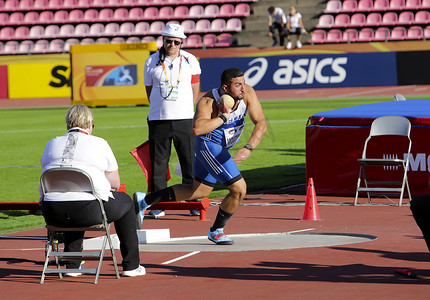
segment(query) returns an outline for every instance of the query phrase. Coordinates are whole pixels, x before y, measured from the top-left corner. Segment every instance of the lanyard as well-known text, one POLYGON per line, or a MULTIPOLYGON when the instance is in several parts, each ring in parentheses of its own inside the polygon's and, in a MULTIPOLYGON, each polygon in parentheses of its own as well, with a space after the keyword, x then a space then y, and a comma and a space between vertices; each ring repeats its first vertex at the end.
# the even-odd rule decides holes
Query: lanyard
POLYGON ((78 128, 73 128, 68 131, 69 133, 72 132, 78 132, 83 133, 87 135, 88 135, 90 134, 86 131, 78 128))
MULTIPOLYGON (((179 73, 177 81, 177 85, 179 85, 181 79, 182 69, 182 60, 183 56, 181 54, 180 56, 180 60, 179 73)), ((162 65, 166 80, 166 83, 169 83, 169 80, 165 66, 164 61, 163 61, 162 65)), ((173 60, 172 63, 173 65, 173 60)))

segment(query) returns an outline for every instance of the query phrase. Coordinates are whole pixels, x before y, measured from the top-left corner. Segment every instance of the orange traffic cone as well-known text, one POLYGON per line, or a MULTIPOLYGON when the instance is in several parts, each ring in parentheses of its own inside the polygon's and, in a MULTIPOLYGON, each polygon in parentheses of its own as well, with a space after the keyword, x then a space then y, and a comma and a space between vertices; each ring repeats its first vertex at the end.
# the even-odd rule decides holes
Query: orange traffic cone
POLYGON ((306 200, 304 212, 302 220, 310 220, 315 221, 320 220, 320 218, 318 206, 315 189, 314 185, 313 180, 312 178, 309 178, 308 182, 306 200))

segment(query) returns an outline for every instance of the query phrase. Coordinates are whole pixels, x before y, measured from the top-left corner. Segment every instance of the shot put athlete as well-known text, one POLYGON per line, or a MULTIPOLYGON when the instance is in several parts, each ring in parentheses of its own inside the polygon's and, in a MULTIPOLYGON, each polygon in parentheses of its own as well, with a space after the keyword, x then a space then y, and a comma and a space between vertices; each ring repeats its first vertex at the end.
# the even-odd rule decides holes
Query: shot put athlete
POLYGON ((140 209, 137 216, 139 228, 143 219, 144 211, 153 204, 160 202, 176 201, 198 199, 209 195, 217 181, 225 185, 230 192, 223 200, 216 218, 208 234, 208 239, 219 245, 230 245, 235 243, 223 233, 223 228, 238 208, 246 193, 246 183, 236 164, 248 158, 262 139, 266 130, 266 122, 261 105, 253 88, 245 84, 244 73, 238 68, 225 69, 221 76, 221 86, 208 91, 198 102, 193 124, 193 131, 196 136, 195 149, 196 156, 194 160, 194 183, 190 185, 181 184, 172 186, 162 190, 148 194, 137 192, 132 196, 140 209), (244 127, 244 119, 247 113, 255 126, 250 138, 243 148, 239 149, 233 159, 228 150, 238 142, 244 127), (224 102, 219 100, 223 94, 228 94, 234 99, 235 103, 232 109, 228 108, 224 102))

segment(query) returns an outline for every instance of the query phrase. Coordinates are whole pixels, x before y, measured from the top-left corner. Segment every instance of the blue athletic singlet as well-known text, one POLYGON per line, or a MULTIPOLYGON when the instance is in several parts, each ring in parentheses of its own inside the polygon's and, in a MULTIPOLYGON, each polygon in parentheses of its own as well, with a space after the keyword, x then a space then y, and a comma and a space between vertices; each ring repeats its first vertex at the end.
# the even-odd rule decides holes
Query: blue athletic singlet
MULTIPOLYGON (((248 110, 243 99, 239 101, 237 109, 230 114, 230 118, 223 125, 208 133, 196 137, 195 148, 196 159, 194 161, 194 176, 196 180, 210 186, 214 186, 217 181, 228 186, 242 178, 242 176, 228 150, 238 142, 245 123, 244 119, 248 110)), ((213 89, 212 92, 215 101, 219 100, 220 96, 217 89, 213 89)))

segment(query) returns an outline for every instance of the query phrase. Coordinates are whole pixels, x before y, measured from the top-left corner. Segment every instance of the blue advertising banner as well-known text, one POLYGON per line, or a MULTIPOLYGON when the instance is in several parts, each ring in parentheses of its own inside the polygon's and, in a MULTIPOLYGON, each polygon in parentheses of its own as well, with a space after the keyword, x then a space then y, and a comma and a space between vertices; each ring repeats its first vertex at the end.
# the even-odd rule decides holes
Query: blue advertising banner
POLYGON ((220 85, 220 75, 224 69, 235 67, 242 69, 245 73, 246 82, 257 90, 288 89, 306 88, 343 87, 386 86, 392 86, 397 85, 396 58, 396 52, 374 52, 368 53, 323 54, 310 55, 247 57, 209 58, 200 58, 202 72, 201 85, 202 92, 220 85))

